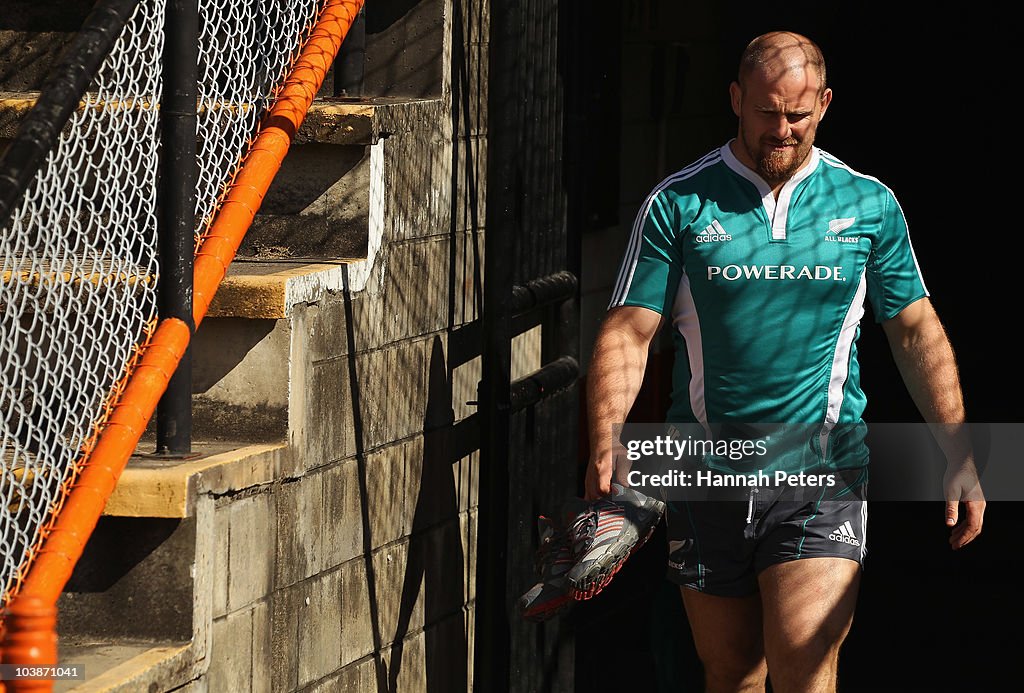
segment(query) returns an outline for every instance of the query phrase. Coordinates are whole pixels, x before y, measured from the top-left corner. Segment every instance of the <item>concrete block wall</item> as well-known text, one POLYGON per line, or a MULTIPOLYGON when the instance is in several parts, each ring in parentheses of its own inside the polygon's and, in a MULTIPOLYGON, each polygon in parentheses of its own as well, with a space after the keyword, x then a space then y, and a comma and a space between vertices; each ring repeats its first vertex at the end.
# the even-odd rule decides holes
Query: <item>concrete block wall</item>
MULTIPOLYGON (((211 317, 204 325, 207 352, 224 348, 224 334, 251 335, 245 355, 210 373, 207 400, 223 399, 216 388, 251 391, 255 428, 286 438, 289 449, 278 480, 215 497, 212 629, 208 672, 190 685, 215 691, 469 691, 471 687, 479 462, 478 445, 469 433, 480 372, 479 318, 482 303, 485 131, 480 122, 487 97, 480 92, 480 62, 484 61, 485 1, 415 3, 404 22, 438 11, 429 42, 443 48, 435 94, 422 85, 409 86, 436 98, 411 108, 378 109, 381 180, 379 207, 379 248, 371 238, 362 272, 288 307, 287 317, 269 321, 211 317), (459 83, 460 103, 452 103, 452 74, 459 83), (261 388, 245 385, 265 373, 261 388)), ((514 349, 515 377, 540 367, 540 328, 518 337, 514 349)), ((426 40, 411 27, 388 32, 426 40)), ((385 70, 374 63, 374 79, 380 81, 385 70)))

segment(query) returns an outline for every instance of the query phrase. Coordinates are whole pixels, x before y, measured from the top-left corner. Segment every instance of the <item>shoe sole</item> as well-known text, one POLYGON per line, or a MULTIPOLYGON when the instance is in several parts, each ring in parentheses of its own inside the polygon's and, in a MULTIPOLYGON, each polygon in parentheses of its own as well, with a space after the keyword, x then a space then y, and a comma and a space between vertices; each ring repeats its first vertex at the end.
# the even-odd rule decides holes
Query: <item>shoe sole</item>
POLYGON ((549 600, 542 605, 536 605, 532 607, 526 607, 521 600, 518 609, 520 614, 523 619, 533 622, 542 622, 547 620, 566 610, 575 601, 567 592, 563 598, 549 600))
POLYGON ((588 600, 596 596, 607 586, 629 558, 646 543, 653 533, 664 512, 665 503, 650 498, 651 503, 640 510, 647 513, 642 519, 641 532, 635 542, 616 540, 604 554, 587 566, 583 572, 574 575, 572 570, 567 577, 569 584, 568 592, 571 599, 577 601, 588 600))

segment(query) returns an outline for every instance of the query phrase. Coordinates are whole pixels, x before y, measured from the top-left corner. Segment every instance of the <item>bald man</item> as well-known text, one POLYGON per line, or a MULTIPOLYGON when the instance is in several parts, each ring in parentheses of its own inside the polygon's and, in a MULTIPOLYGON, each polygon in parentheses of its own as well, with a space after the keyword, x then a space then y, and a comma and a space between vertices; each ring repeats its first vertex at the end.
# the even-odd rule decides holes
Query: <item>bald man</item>
MULTIPOLYGON (((821 51, 810 39, 794 33, 775 32, 757 37, 745 49, 729 96, 739 124, 737 137, 664 180, 650 194, 638 213, 609 308, 598 335, 588 376, 589 431, 592 455, 585 482, 589 500, 609 495, 612 479, 628 485, 629 478, 614 458, 613 426, 624 421, 641 387, 650 340, 669 323, 676 348, 672 403, 666 420, 713 438, 717 425, 771 422, 807 426, 797 472, 818 466, 799 495, 780 488, 752 486, 738 499, 713 502, 668 493, 669 579, 679 583, 709 692, 763 690, 769 676, 775 693, 835 690, 839 649, 851 626, 867 547, 866 449, 861 438, 843 433, 862 428, 866 397, 860 386, 856 342, 867 302, 886 335, 903 380, 924 418, 932 424, 948 460, 946 520, 954 550, 978 537, 985 508, 969 442, 962 431, 965 415, 954 354, 930 301, 901 209, 891 189, 814 146, 817 129, 833 100, 821 51)), ((719 474, 728 473, 728 459, 705 456, 700 459, 719 474)), ((786 465, 768 445, 765 465, 786 465)))

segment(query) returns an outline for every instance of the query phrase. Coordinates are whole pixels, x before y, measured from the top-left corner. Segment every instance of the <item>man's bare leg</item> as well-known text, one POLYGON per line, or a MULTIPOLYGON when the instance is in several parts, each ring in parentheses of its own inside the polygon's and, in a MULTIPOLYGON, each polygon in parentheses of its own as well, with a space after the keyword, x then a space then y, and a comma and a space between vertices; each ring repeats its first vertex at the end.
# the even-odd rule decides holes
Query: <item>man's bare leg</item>
POLYGON ((829 557, 817 557, 784 562, 765 569, 758 577, 763 608, 765 652, 774 693, 832 693, 836 691, 839 649, 850 629, 855 609, 860 576, 860 566, 852 560, 829 557))
POLYGON ((683 600, 698 654, 704 667, 707 693, 744 693, 764 690, 767 671, 762 633, 762 605, 758 594, 742 597, 724 597, 706 594, 682 587, 683 600))

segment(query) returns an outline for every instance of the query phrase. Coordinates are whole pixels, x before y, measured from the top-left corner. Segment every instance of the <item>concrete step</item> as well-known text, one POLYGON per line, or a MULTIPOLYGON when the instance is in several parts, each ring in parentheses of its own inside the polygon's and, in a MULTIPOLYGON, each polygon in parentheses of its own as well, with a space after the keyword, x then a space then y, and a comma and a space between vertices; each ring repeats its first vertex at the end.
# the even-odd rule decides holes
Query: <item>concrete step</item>
POLYGON ((278 479, 287 451, 284 445, 253 445, 220 441, 194 441, 194 455, 186 459, 159 458, 147 453, 155 443, 151 438, 141 441, 137 454, 131 458, 58 604, 60 664, 80 668, 83 678, 56 681, 55 690, 81 693, 103 691, 173 690, 200 676, 210 664, 205 661, 211 635, 215 594, 226 593, 228 574, 216 567, 218 551, 227 549, 226 537, 217 538, 213 499, 255 489, 278 479))
POLYGON ((312 358, 309 343, 318 340, 295 311, 331 295, 339 296, 346 290, 361 290, 368 279, 379 240, 375 241, 370 246, 371 258, 346 262, 270 262, 235 260, 216 294, 207 317, 197 331, 192 344, 193 392, 193 430, 198 437, 269 442, 293 439, 305 430, 307 404, 319 401, 323 393, 311 393, 305 380, 306 369, 312 358))

